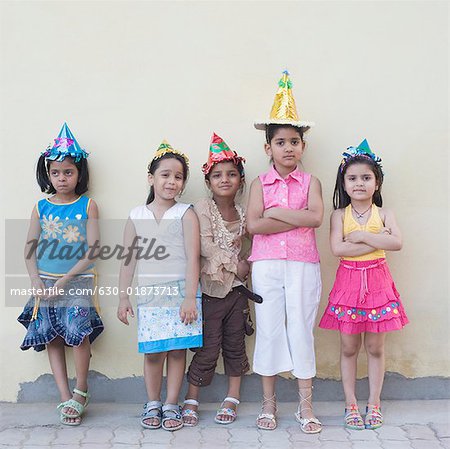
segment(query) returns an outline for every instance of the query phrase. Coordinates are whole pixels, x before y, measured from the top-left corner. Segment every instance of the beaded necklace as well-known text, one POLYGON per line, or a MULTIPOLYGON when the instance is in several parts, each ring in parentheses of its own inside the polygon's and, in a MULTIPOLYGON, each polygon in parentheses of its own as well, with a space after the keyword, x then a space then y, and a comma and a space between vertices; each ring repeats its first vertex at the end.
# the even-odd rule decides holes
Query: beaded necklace
POLYGON ((212 226, 215 236, 217 236, 217 242, 221 248, 226 250, 230 250, 234 253, 239 253, 240 249, 240 245, 235 246, 234 242, 236 238, 242 236, 244 232, 245 224, 245 214, 241 206, 236 204, 234 205, 237 212, 238 212, 240 224, 238 233, 236 236, 231 232, 226 227, 222 216, 214 200, 211 198, 212 226))

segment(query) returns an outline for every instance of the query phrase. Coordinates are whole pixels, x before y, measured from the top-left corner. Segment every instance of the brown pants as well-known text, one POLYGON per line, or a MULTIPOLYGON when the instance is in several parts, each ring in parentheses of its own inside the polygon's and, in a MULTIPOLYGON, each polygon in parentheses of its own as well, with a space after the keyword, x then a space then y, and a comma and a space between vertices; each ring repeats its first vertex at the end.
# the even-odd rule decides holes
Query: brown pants
POLYGON ((206 386, 211 383, 221 348, 224 361, 225 374, 232 376, 240 376, 249 370, 249 365, 245 347, 245 325, 248 315, 248 299, 236 291, 232 289, 225 298, 217 298, 202 294, 203 325, 203 348, 197 348, 187 373, 188 382, 196 386, 206 386))

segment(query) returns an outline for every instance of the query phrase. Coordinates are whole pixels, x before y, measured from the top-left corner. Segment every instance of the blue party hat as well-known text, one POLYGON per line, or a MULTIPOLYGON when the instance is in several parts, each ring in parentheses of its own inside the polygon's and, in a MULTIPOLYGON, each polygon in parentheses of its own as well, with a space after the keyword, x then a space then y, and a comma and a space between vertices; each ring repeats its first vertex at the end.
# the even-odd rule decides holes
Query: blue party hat
POLYGON ((349 146, 343 154, 343 160, 342 158, 340 169, 342 171, 347 162, 351 159, 357 156, 360 156, 372 159, 375 163, 381 167, 381 162, 382 162, 381 158, 376 155, 371 150, 367 139, 364 139, 357 147, 349 146))
POLYGON ((359 150, 368 154, 372 153, 372 152, 369 145, 367 141, 367 139, 364 139, 356 148, 359 150))
POLYGON ((54 141, 53 145, 48 147, 45 152, 42 153, 46 160, 62 162, 66 157, 72 157, 75 162, 79 162, 82 158, 88 158, 88 153, 82 149, 73 135, 68 126, 67 123, 64 123, 58 136, 54 141))

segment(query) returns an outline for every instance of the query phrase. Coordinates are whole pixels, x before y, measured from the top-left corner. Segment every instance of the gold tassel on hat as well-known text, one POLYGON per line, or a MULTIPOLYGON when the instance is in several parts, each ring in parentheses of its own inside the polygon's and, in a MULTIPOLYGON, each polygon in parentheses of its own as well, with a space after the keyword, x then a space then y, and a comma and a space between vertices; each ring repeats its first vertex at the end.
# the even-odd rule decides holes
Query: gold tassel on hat
POLYGON ((150 166, 153 161, 153 160, 158 159, 165 155, 165 154, 170 153, 175 154, 181 156, 185 161, 188 168, 189 166, 189 158, 183 153, 178 150, 174 149, 166 140, 163 140, 158 149, 154 155, 152 160, 148 165, 149 168, 150 166))

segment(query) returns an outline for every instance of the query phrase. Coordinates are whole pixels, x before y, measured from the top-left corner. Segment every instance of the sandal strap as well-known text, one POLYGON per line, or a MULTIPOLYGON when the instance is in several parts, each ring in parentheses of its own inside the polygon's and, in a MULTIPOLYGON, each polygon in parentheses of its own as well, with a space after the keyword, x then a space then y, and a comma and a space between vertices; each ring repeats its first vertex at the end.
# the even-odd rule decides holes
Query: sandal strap
POLYGON ((298 389, 299 401, 298 412, 300 413, 302 409, 305 410, 312 410, 312 394, 313 386, 309 387, 303 387, 298 389), (301 391, 306 390, 310 391, 308 395, 304 396, 301 391), (303 402, 307 404, 307 406, 302 406, 303 402))
POLYGON ((257 420, 264 419, 268 419, 274 422, 276 422, 276 416, 274 414, 268 413, 260 413, 257 418, 257 420))
POLYGON ((266 419, 270 421, 274 424, 277 424, 276 417, 274 414, 270 413, 260 413, 257 417, 256 421, 263 420, 261 419, 266 419))
POLYGON ((345 407, 345 419, 349 418, 347 417, 353 417, 351 418, 357 417, 361 418, 361 415, 357 404, 350 404, 350 405, 345 407))
POLYGON ((76 388, 74 388, 73 391, 74 394, 78 394, 78 395, 82 396, 87 399, 90 398, 90 395, 88 391, 84 392, 76 388))
POLYGON ((274 407, 275 409, 275 413, 277 410, 276 396, 275 394, 268 398, 263 395, 262 407, 263 409, 265 405, 268 404, 274 407))
POLYGON ((383 416, 381 412, 380 406, 368 406, 367 409, 367 415, 369 415, 374 418, 382 421, 383 420, 383 416))
POLYGON ((58 410, 61 409, 61 413, 64 416, 68 418, 76 418, 80 416, 84 411, 85 407, 85 405, 84 405, 72 398, 68 400, 59 404, 57 407, 58 410), (62 411, 63 408, 70 408, 74 409, 77 413, 76 414, 72 414, 64 413, 62 411))
POLYGON ((311 423, 313 423, 321 426, 322 424, 318 419, 314 417, 315 418, 303 418, 299 417, 299 419, 301 423, 302 426, 305 426, 311 423))
POLYGON ((362 417, 357 407, 355 408, 345 408, 345 414, 344 419, 347 424, 351 425, 355 424, 359 424, 360 426, 364 424, 362 417))
POLYGON ((182 416, 181 413, 181 409, 179 405, 177 404, 166 404, 162 406, 162 411, 163 421, 174 419, 172 420, 181 420, 182 416))
POLYGON ((359 411, 347 411, 345 415, 345 419, 348 420, 358 419, 359 421, 361 418, 361 413, 360 415, 359 411))
POLYGON ((195 399, 185 399, 183 403, 183 404, 197 406, 197 407, 199 406, 199 402, 195 399))
POLYGON ((162 407, 162 402, 157 400, 152 400, 154 401, 149 401, 145 403, 143 407, 145 411, 146 410, 159 409, 162 407))
POLYGON ((235 418, 236 418, 237 415, 236 410, 229 408, 221 408, 217 411, 216 415, 220 415, 231 416, 235 418))
POLYGON ((223 400, 222 404, 226 402, 230 402, 236 405, 239 405, 240 403, 241 402, 237 399, 233 397, 227 397, 223 400))
POLYGON ((188 416, 193 417, 198 419, 199 417, 199 415, 197 411, 188 408, 181 410, 181 416, 184 417, 188 416))

